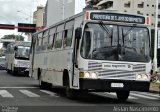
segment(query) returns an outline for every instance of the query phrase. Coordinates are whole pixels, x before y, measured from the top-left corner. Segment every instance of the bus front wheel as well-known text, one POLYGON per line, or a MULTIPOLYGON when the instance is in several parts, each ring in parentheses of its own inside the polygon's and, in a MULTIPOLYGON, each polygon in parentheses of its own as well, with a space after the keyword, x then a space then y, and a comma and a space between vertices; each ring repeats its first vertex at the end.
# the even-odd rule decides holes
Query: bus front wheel
POLYGON ((118 100, 121 101, 126 101, 128 99, 130 91, 119 91, 117 92, 116 92, 118 100))
POLYGON ((69 82, 69 78, 67 78, 65 82, 66 96, 67 98, 71 99, 75 99, 76 97, 76 93, 77 91, 73 89, 72 89, 68 86, 70 85, 69 82))

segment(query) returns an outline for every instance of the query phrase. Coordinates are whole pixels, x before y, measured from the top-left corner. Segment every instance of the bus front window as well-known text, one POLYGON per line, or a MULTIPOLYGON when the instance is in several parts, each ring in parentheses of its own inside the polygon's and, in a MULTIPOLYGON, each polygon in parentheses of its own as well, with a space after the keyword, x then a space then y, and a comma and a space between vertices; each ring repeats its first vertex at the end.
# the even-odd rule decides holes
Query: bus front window
POLYGON ((86 59, 101 60, 120 61, 142 62, 148 62, 150 59, 150 55, 149 36, 149 32, 147 28, 143 27, 115 25, 107 25, 100 23, 101 24, 87 23, 85 27, 82 41, 81 48, 81 56, 86 59))
POLYGON ((15 58, 20 59, 29 59, 29 53, 30 47, 18 46, 17 50, 15 52, 15 58))

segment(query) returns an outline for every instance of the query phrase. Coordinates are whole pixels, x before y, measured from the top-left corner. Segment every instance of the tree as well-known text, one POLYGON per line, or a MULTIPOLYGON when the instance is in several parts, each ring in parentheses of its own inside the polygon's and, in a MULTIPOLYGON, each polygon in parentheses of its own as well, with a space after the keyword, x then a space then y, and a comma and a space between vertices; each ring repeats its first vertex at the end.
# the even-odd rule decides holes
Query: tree
POLYGON ((5 35, 1 38, 4 39, 13 39, 17 41, 24 41, 24 37, 21 35, 15 35, 11 34, 13 35, 5 35))

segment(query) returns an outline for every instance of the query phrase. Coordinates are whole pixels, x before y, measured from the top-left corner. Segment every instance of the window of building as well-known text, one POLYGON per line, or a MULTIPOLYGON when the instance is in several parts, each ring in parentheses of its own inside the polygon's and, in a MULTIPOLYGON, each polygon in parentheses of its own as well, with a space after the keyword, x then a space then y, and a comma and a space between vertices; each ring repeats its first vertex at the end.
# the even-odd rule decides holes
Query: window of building
POLYGON ((129 8, 131 4, 129 0, 128 3, 125 3, 124 6, 125 7, 129 8))
POLYGON ((149 4, 147 4, 147 7, 149 7, 149 4))
POLYGON ((154 16, 154 14, 151 15, 154 16))
POLYGON ((149 14, 145 14, 148 16, 149 16, 149 14))
POLYGON ((151 6, 154 7, 154 5, 151 6))
POLYGON ((143 15, 144 14, 139 11, 137 11, 137 14, 143 15))
POLYGON ((139 4, 138 3, 138 8, 143 8, 144 6, 144 2, 143 2, 139 4))
POLYGON ((127 10, 124 10, 124 12, 127 12, 127 10))

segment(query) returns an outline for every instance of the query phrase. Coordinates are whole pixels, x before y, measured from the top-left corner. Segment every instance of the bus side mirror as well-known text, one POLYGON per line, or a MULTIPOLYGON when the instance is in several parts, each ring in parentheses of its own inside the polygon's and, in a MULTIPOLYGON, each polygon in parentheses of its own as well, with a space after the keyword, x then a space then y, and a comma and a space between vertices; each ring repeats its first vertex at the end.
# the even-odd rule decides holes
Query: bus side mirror
POLYGON ((76 27, 75 34, 75 38, 80 39, 81 39, 82 32, 82 28, 78 27, 77 29, 76 27))
POLYGON ((14 48, 14 49, 16 52, 18 48, 17 47, 16 45, 14 48))

